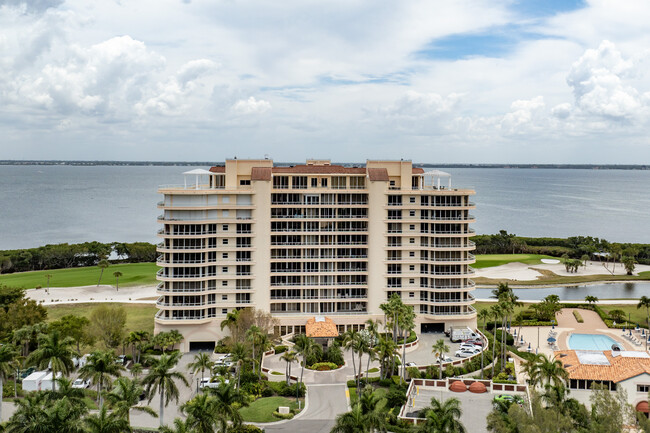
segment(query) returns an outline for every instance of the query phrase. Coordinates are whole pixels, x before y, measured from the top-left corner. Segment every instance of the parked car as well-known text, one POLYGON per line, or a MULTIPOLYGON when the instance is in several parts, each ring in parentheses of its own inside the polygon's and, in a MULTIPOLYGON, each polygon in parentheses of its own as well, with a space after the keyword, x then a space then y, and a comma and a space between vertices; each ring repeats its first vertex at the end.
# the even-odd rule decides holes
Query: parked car
POLYGON ((217 361, 223 361, 223 360, 232 358, 232 354, 230 353, 227 353, 223 354, 219 354, 218 358, 217 356, 217 361))
POLYGON ((90 384, 90 381, 82 379, 83 378, 79 378, 75 380, 72 385, 72 388, 79 389, 84 389, 89 388, 90 384))
POLYGON ((437 358, 435 362, 438 363, 443 362, 441 363, 453 362, 453 359, 449 357, 445 356, 444 356, 440 358, 437 358))
MULTIPOLYGON (((208 388, 218 388, 221 384, 222 383, 221 379, 217 378, 205 378, 199 382, 199 388, 203 389, 203 388, 207 387, 208 388)), ((227 380, 223 380, 223 383, 228 384, 229 380, 225 379, 227 380)))
POLYGON ((471 344, 479 346, 483 346, 483 341, 479 339, 469 339, 462 342, 464 344, 471 344))
POLYGON ((515 396, 507 394, 502 394, 494 397, 493 401, 496 402, 513 402, 522 405, 524 401, 522 397, 518 396, 515 396))
POLYGON ((413 362, 407 362, 406 365, 408 367, 417 367, 417 364, 413 362))
POLYGON ((464 348, 455 352, 455 356, 461 358, 466 358, 472 356, 481 352, 481 349, 464 348))
POLYGON ((459 347, 459 349, 479 349, 480 351, 480 346, 475 345, 470 343, 462 343, 459 347))
POLYGON ((122 365, 125 365, 127 361, 125 355, 119 355, 117 358, 117 362, 122 365))

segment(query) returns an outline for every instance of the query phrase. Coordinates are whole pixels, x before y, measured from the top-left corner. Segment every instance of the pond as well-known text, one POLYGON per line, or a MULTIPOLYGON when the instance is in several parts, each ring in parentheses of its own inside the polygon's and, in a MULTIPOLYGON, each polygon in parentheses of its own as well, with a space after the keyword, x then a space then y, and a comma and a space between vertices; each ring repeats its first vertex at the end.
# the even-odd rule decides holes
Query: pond
MULTIPOLYGON (((650 296, 650 282, 626 282, 624 283, 605 283, 575 286, 564 286, 537 288, 514 288, 513 291, 518 296, 521 301, 534 300, 541 300, 545 297, 552 294, 558 295, 562 301, 583 300, 587 295, 595 296, 600 299, 637 299, 645 295, 650 296)), ((472 292, 477 299, 488 299, 492 297, 492 289, 484 288, 477 288, 472 292)))

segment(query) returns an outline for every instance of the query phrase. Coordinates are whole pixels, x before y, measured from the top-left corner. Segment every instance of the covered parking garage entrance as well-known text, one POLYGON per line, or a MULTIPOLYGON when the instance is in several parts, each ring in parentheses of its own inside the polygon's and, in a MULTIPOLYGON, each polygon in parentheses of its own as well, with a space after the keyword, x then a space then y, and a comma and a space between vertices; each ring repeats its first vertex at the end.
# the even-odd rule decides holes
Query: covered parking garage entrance
POLYGON ((443 333, 445 329, 444 327, 444 323, 422 323, 421 326, 421 333, 443 333))

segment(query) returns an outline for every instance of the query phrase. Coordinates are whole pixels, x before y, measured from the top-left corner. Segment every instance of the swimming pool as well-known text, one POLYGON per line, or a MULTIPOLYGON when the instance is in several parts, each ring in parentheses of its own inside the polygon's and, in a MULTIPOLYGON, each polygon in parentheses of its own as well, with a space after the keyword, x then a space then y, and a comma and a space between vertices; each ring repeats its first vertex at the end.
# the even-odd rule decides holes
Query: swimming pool
POLYGON ((593 350, 600 351, 611 350, 612 345, 618 343, 609 336, 597 334, 572 334, 569 338, 568 345, 571 350, 593 350))

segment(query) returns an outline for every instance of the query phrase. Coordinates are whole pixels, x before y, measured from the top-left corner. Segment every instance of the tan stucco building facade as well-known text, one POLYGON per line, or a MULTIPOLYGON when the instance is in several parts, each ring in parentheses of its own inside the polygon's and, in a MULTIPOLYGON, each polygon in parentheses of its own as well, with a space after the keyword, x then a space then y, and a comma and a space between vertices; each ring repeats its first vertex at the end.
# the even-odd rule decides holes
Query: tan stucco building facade
POLYGON ((441 331, 453 326, 476 326, 471 265, 474 261, 470 210, 476 206, 469 200, 475 191, 452 188, 449 174, 412 167, 411 161, 369 161, 363 166, 336 166, 325 160, 308 160, 305 165, 277 166, 270 160, 233 160, 207 170, 195 170, 185 173, 185 184, 159 187, 164 199, 157 206, 162 209, 158 265, 158 309, 155 321, 156 331, 177 329, 186 337, 180 348, 184 351, 209 347, 225 335, 219 325, 229 311, 250 306, 272 313, 279 321, 278 333, 303 332, 308 318, 325 315, 335 322, 340 332, 353 328, 362 328, 367 318, 384 319, 379 306, 393 293, 399 293, 404 303, 415 308, 417 332, 441 331))

